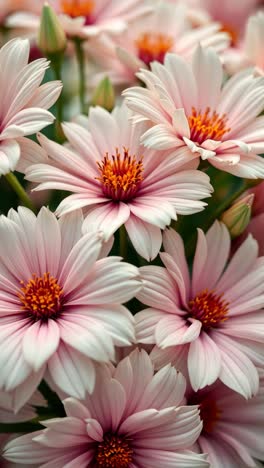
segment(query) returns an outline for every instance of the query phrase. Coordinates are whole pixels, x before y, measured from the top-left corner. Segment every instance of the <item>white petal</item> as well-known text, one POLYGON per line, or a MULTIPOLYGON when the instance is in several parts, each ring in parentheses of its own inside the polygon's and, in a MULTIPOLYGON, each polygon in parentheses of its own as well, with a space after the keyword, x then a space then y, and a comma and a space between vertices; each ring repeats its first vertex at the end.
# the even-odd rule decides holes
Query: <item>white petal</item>
POLYGON ((19 160, 21 154, 21 150, 19 145, 16 141, 11 139, 11 140, 0 141, 0 175, 4 175, 15 170, 17 164, 19 160))
MULTIPOLYGON (((49 372, 53 380, 62 391, 71 396, 78 399, 84 399, 86 391, 90 393, 93 391, 95 383, 95 371, 93 362, 88 358, 66 344, 61 343, 58 350, 50 359, 48 365, 49 372)), ((82 414, 85 418, 85 413, 82 414)))
POLYGON ((33 367, 34 371, 38 371, 43 365, 56 351, 59 345, 60 335, 59 327, 55 321, 50 319, 45 323, 40 320, 31 325, 28 329, 24 335, 23 342, 23 350, 24 356, 27 362, 33 367))
POLYGON ((207 333, 202 332, 200 336, 194 341, 190 345, 188 357, 188 367, 189 375, 192 387, 196 391, 214 383, 219 376, 221 368, 221 357, 220 352, 216 344, 215 344, 207 333))
POLYGON ((161 231, 160 228, 146 222, 145 222, 131 214, 125 225, 127 231, 130 239, 135 249, 138 253, 140 255, 148 261, 153 260, 157 255, 161 247, 162 241, 161 231))

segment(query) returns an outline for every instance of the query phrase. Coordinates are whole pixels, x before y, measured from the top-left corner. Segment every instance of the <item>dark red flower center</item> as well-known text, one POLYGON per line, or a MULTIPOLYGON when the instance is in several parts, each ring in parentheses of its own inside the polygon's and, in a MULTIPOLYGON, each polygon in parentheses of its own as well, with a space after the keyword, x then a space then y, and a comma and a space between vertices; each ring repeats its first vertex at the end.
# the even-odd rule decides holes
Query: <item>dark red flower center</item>
POLYGON ((189 309, 191 317, 201 321, 203 325, 203 327, 207 329, 217 327, 218 324, 223 322, 227 320, 228 308, 229 303, 223 299, 223 294, 217 294, 213 291, 209 291, 206 289, 200 293, 193 299, 189 301, 189 309))
POLYGON ((103 441, 98 445, 97 449, 96 458, 97 466, 101 468, 128 468, 130 464, 133 460, 132 455, 133 455, 133 451, 130 447, 128 442, 126 438, 121 437, 110 433, 105 435, 103 441))
POLYGON ((217 404, 215 400, 210 395, 208 396, 204 395, 203 392, 198 392, 192 396, 188 401, 189 404, 194 405, 198 405, 200 410, 200 416, 203 423, 203 432, 208 434, 212 433, 214 428, 222 413, 217 404))
POLYGON ((38 277, 35 275, 29 280, 27 284, 21 281, 22 286, 18 295, 22 305, 23 310, 28 311, 31 317, 32 317, 36 320, 54 318, 59 312, 61 310, 63 289, 58 283, 57 279, 52 276, 48 273, 44 273, 43 277, 38 277))
POLYGON ((135 156, 131 156, 126 148, 123 150, 123 154, 122 156, 117 148, 116 150, 116 154, 111 157, 107 154, 101 162, 97 162, 100 174, 96 179, 100 181, 102 185, 103 192, 105 196, 115 201, 127 201, 132 199, 135 195, 143 178, 142 176, 143 168, 142 158, 138 160, 135 156))

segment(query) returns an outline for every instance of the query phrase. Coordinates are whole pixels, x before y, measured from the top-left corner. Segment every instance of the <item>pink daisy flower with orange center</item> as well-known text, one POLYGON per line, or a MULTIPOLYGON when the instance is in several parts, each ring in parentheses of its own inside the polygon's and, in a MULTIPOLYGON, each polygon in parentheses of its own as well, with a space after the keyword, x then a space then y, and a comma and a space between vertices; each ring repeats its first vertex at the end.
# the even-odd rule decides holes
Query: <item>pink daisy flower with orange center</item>
POLYGON ((233 0, 232 3, 228 0, 223 0, 220 5, 216 0, 199 0, 200 7, 204 9, 209 15, 210 21, 217 21, 221 23, 223 30, 229 33, 232 39, 232 46, 236 46, 241 38, 243 37, 248 17, 258 8, 259 0, 244 0, 241 3, 240 0, 233 0))
POLYGON ((220 31, 220 25, 215 23, 202 27, 193 29, 187 17, 187 6, 182 4, 174 5, 164 2, 159 2, 149 14, 133 22, 127 30, 121 35, 110 38, 106 36, 100 35, 98 39, 90 41, 87 45, 87 51, 93 56, 95 61, 101 65, 105 71, 98 74, 97 79, 105 73, 116 83, 124 83, 135 82, 136 78, 135 73, 141 68, 148 68, 151 62, 156 61, 163 63, 167 52, 172 52, 177 54, 186 58, 191 58, 194 50, 200 42, 203 47, 213 47, 218 53, 227 48, 229 42, 229 38, 227 34, 220 31))
POLYGON ((191 65, 177 55, 167 54, 164 61, 164 65, 157 63, 151 65, 151 71, 143 70, 136 75, 146 84, 146 89, 139 87, 130 88, 124 91, 128 106, 136 113, 135 120, 147 120, 152 126, 142 135, 142 141, 145 146, 161 150, 188 148, 186 155, 186 162, 196 158, 198 167, 199 158, 209 161, 215 167, 240 177, 253 178, 264 178, 264 160, 258 155, 264 152, 264 117, 259 115, 264 109, 264 78, 254 76, 253 71, 249 70, 235 75, 222 86, 223 78, 223 68, 219 58, 213 50, 198 47, 194 54, 191 65))
POLYGON ((215 222, 206 235, 199 229, 192 273, 190 277, 181 237, 174 230, 167 230, 164 234, 163 241, 166 252, 159 254, 166 268, 150 266, 140 268, 143 287, 137 296, 140 301, 150 307, 136 314, 136 327, 138 342, 157 345, 153 353, 156 367, 165 362, 171 362, 186 375, 195 391, 215 382, 218 378, 226 385, 247 398, 258 392, 258 375, 255 365, 264 365, 263 354, 264 316, 264 257, 258 257, 257 243, 250 235, 228 263, 230 252, 230 236, 224 224, 215 222))
POLYGON ((0 268, 0 365, 1 369, 0 389, 12 393, 16 410, 26 402, 41 380, 47 369, 51 379, 65 393, 82 399, 86 391, 92 391, 94 387, 96 362, 107 362, 115 358, 114 346, 128 346, 134 342, 134 320, 129 311, 120 304, 129 301, 141 287, 137 268, 132 265, 120 262, 120 257, 103 258, 112 245, 103 245, 103 233, 91 233, 82 235, 81 228, 83 220, 79 212, 65 216, 60 222, 47 208, 42 208, 37 218, 30 210, 19 208, 18 212, 10 210, 8 217, 2 216, 0 220, 0 233, 1 237, 0 254, 1 263, 0 268))
MULTIPOLYGON (((103 32, 111 34, 120 34, 127 28, 129 23, 148 12, 151 8, 147 3, 140 0, 127 0, 123 3, 118 0, 50 0, 49 2, 56 12, 63 27, 66 33, 70 37, 77 37, 81 39, 85 39, 96 36, 103 32)), ((39 25, 41 10, 46 0, 38 1, 39 14, 28 14, 23 12, 12 15, 8 22, 9 25, 13 27, 28 28, 37 32, 39 25)))
POLYGON ((128 23, 140 16, 149 10, 146 4, 140 0, 129 0, 122 2, 115 0, 52 0, 51 4, 53 4, 59 15, 65 30, 69 35, 77 35, 84 38, 96 35, 102 32, 113 33, 120 33, 126 29, 128 23))
POLYGON ((53 122, 55 118, 47 109, 53 105, 59 96, 61 91, 62 85, 60 81, 52 81, 40 86, 49 63, 46 59, 40 59, 28 64, 30 46, 28 40, 14 39, 3 46, 0 51, 0 70, 1 68, 0 88, 0 175, 6 174, 15 169, 27 140, 23 137, 34 134, 53 122))
MULTIPOLYGON (((185 168, 179 168, 180 162, 172 152, 163 153, 161 158, 160 152, 146 149, 140 143, 140 137, 146 128, 145 122, 133 127, 130 120, 131 114, 124 104, 111 114, 99 107, 91 109, 88 120, 84 119, 84 127, 76 123, 68 123, 63 125, 64 132, 69 141, 69 145, 61 146, 40 135, 39 140, 48 157, 39 155, 38 164, 32 164, 32 157, 24 161, 24 167, 27 165, 26 178, 40 184, 36 189, 63 189, 74 193, 62 200, 56 212, 60 216, 80 208, 84 208, 85 218, 84 227, 88 229, 102 230, 108 239, 118 228, 124 224, 132 243, 139 254, 147 259, 155 258, 160 249, 162 240, 161 231, 179 214, 191 214, 202 210, 206 204, 200 200, 209 196, 212 189, 207 175, 199 171, 191 170, 192 162, 185 168), (44 163, 39 163, 41 156, 44 163)), ((187 149, 183 148, 182 159, 187 149)))
POLYGON ((199 405, 201 418, 203 422, 203 428, 197 443, 200 449, 201 453, 208 453, 208 457, 212 467, 217 468, 227 467, 240 468, 263 466, 256 460, 264 460, 263 438, 264 398, 264 384, 263 371, 260 371, 260 386, 257 395, 247 401, 241 396, 226 387, 218 381, 213 385, 196 393, 195 392, 189 393, 188 399, 188 403, 192 405, 199 405))
POLYGON ((93 393, 81 402, 73 398, 69 398, 63 401, 67 417, 44 421, 46 429, 18 438, 8 443, 4 450, 4 457, 8 460, 29 465, 37 462, 39 467, 51 468, 55 466, 59 468, 73 467, 128 468, 142 467, 147 468, 175 468, 175 466, 201 468, 209 467, 206 456, 194 453, 190 450, 200 434, 202 426, 197 406, 181 406, 185 390, 185 380, 173 367, 167 366, 154 375, 153 367, 149 356, 143 351, 136 350, 118 364, 117 369, 110 367, 101 369, 93 393))

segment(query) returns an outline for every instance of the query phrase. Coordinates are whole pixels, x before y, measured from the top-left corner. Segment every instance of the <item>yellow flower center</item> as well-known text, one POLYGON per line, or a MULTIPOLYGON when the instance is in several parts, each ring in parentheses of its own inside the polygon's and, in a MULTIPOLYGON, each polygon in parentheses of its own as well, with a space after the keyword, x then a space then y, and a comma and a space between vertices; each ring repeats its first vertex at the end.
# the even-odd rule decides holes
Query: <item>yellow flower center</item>
POLYGON ((99 444, 97 448, 96 460, 97 464, 96 466, 104 468, 128 468, 132 462, 132 457, 133 451, 129 446, 128 441, 124 438, 111 434, 106 434, 102 443, 99 444))
POLYGON ((41 278, 33 274, 33 278, 29 280, 27 284, 21 281, 22 286, 18 296, 22 304, 22 309, 29 312, 30 316, 36 320, 43 319, 53 318, 57 315, 61 308, 62 302, 61 303, 63 291, 56 278, 45 272, 41 278))
POLYGON ((190 129, 190 136, 191 140, 199 144, 203 143, 205 140, 210 139, 220 141, 224 134, 231 130, 227 126, 227 118, 225 114, 221 116, 214 111, 212 112, 208 106, 204 112, 198 112, 194 107, 192 110, 192 115, 188 118, 190 129))
POLYGON ((198 294, 193 300, 189 301, 189 305, 190 315, 194 318, 201 321, 203 325, 205 329, 217 327, 218 324, 227 320, 228 308, 229 303, 223 299, 223 294, 218 295, 211 291, 205 290, 198 294))
POLYGON ((143 33, 136 41, 136 46, 138 50, 138 56, 147 66, 153 61, 157 61, 163 63, 165 55, 173 46, 173 39, 169 36, 163 34, 147 33, 143 33))
POLYGON ((103 191, 105 196, 115 201, 127 201, 133 198, 137 191, 140 183, 143 179, 142 175, 143 167, 142 158, 138 160, 135 156, 132 157, 129 153, 128 149, 124 148, 122 157, 117 148, 116 150, 116 154, 110 158, 107 152, 106 155, 102 161, 97 163, 100 174, 96 179, 101 182, 103 191))
POLYGON ((61 0, 61 8, 63 13, 68 15, 74 18, 81 16, 85 16, 86 17, 90 16, 94 9, 94 1, 92 0, 61 0))

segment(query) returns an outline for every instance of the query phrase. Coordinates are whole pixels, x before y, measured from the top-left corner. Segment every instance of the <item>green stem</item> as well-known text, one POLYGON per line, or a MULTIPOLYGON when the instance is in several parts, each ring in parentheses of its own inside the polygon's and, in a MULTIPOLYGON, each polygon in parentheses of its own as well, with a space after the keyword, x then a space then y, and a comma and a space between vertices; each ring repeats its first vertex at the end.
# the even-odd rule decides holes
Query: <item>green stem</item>
POLYGON ((20 199, 25 206, 30 209, 34 212, 36 212, 36 209, 30 198, 17 178, 14 174, 10 172, 10 173, 5 175, 6 179, 20 199))
POLYGON ((128 247, 127 242, 127 234, 124 225, 119 228, 119 242, 120 256, 123 257, 124 260, 126 260, 127 256, 127 251, 128 247))
POLYGON ((10 423, 6 424, 4 423, 0 423, 0 432, 1 434, 8 433, 24 433, 33 432, 38 430, 43 429, 43 426, 39 423, 33 420, 29 421, 17 423, 10 423))
MULTIPOLYGON (((58 54, 50 57, 51 65, 52 68, 56 79, 60 81, 62 81, 62 72, 61 74, 62 68, 63 56, 62 54, 58 54)), ((57 120, 60 122, 64 121, 63 120, 63 98, 62 93, 61 93, 56 103, 57 115, 57 120)))
POLYGON ((42 380, 38 388, 38 389, 43 396, 47 402, 50 409, 55 411, 56 417, 63 417, 65 416, 65 412, 64 407, 61 401, 56 393, 50 389, 49 385, 43 380, 42 380))
POLYGON ((86 113, 85 96, 85 59, 82 40, 76 38, 74 41, 75 43, 75 49, 78 63, 79 71, 79 92, 80 102, 81 112, 85 114, 86 113))

